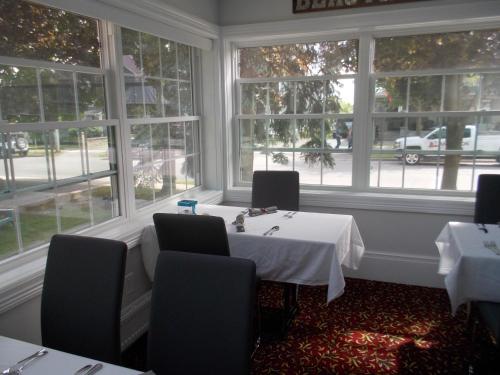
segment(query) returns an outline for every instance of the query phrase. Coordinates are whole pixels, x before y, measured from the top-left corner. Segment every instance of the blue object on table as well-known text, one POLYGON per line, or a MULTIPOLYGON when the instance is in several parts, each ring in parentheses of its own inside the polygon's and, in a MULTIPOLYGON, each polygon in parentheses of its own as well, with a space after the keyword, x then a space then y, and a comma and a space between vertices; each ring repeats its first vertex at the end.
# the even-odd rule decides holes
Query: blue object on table
POLYGON ((196 213, 196 206, 198 202, 195 200, 182 200, 177 202, 178 209, 178 213, 191 214, 195 215, 196 213))

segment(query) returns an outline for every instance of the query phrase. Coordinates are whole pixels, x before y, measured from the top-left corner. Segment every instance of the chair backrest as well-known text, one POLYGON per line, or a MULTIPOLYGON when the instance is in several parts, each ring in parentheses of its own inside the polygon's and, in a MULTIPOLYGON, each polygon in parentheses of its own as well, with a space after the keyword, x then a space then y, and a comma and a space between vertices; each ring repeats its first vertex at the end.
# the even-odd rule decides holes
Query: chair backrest
POLYGON ((48 253, 42 296, 41 313, 42 345, 47 347, 98 360, 118 364, 120 360, 120 317, 127 248, 125 243, 111 240, 71 235, 53 235, 48 253))
POLYGON ((299 211, 299 173, 296 171, 256 171, 253 173, 252 190, 252 207, 259 208, 275 206, 282 210, 286 210, 299 211))
POLYGON ((206 254, 230 256, 227 233, 224 220, 220 217, 201 215, 192 215, 161 213, 155 213, 153 219, 158 239, 160 250, 168 250, 206 254))
POLYGON ((249 374, 253 344, 253 321, 255 305, 256 267, 254 262, 246 259, 169 251, 164 251, 159 254, 153 287, 148 349, 148 366, 158 375, 195 374, 209 374, 228 375, 249 374))
POLYGON ((491 224, 495 224, 500 221, 500 174, 483 174, 478 176, 478 185, 476 195, 475 210, 474 223, 491 224))

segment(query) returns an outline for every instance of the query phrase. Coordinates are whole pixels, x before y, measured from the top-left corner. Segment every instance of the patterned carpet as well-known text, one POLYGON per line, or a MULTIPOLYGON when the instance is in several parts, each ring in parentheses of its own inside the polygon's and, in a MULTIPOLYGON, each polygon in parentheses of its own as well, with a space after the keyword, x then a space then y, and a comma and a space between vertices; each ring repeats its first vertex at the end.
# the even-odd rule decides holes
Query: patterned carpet
MULTIPOLYGON (((472 350, 466 330, 464 309, 453 318, 449 312, 449 301, 445 290, 354 279, 346 279, 345 294, 326 306, 326 287, 299 287, 299 312, 291 327, 285 340, 268 341, 262 344, 254 357, 253 374, 467 374, 470 359, 477 350, 472 350)), ((263 283, 259 297, 263 306, 274 307, 281 298, 281 290, 275 283, 263 283)))

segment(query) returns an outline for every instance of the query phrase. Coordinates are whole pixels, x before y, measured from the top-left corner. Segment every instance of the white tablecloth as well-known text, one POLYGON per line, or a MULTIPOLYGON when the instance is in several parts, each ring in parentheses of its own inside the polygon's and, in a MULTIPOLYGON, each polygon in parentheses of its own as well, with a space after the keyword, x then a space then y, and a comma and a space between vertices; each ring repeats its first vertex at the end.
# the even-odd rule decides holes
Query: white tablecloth
MULTIPOLYGON (((341 215, 299 212, 290 219, 283 216, 289 211, 278 211, 277 213, 252 217, 245 216, 245 233, 237 233, 232 223, 236 217, 243 209, 239 207, 202 205, 197 208, 198 214, 207 214, 224 217, 227 229, 231 256, 255 260, 258 274, 262 279, 308 285, 328 285, 327 301, 329 302, 343 293, 345 283, 341 265, 357 269, 364 252, 364 245, 353 217, 349 215, 341 215), (265 231, 277 225, 281 228, 271 236, 262 236, 265 231)), ((144 228, 141 244, 144 262, 148 275, 153 278, 154 268, 159 250, 154 226, 150 225, 144 228)))
MULTIPOLYGON (((102 363, 104 367, 96 374, 101 375, 131 375, 142 374, 142 372, 101 362, 94 360, 66 353, 56 350, 48 348, 48 353, 44 356, 29 364, 22 372, 23 375, 56 375, 63 374, 61 375, 73 374, 79 369, 88 364, 102 363)), ((34 353, 43 347, 1 336, 0 336, 0 372, 10 367, 20 360, 25 358, 34 353)))
POLYGON ((450 300, 453 315, 461 304, 470 301, 483 301, 500 302, 500 256, 484 246, 484 241, 495 241, 500 249, 500 228, 496 225, 486 225, 488 233, 479 230, 476 224, 470 223, 450 222, 443 229, 436 240, 440 255, 439 273, 445 275, 445 284, 450 300))

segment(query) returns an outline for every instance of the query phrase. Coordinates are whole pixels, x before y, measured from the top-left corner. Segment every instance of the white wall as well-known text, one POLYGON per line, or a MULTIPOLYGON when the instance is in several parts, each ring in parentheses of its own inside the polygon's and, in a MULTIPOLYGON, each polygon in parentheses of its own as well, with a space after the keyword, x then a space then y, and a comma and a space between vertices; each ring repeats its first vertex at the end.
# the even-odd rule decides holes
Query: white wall
POLYGON ((218 24, 219 12, 219 0, 158 0, 158 1, 173 7, 200 18, 211 23, 218 24))
MULTIPOLYGON (((426 9, 428 8, 431 13, 433 8, 438 8, 449 5, 478 3, 484 0, 446 0, 418 1, 410 3, 369 7, 353 9, 347 9, 296 14, 292 13, 292 0, 219 0, 220 7, 219 24, 222 26, 247 24, 254 23, 293 20, 306 18, 329 17, 337 15, 340 16, 362 14, 370 14, 390 12, 405 9, 413 9, 417 10, 422 8, 426 9)), ((497 2, 497 0, 491 0, 490 2, 497 2)))

